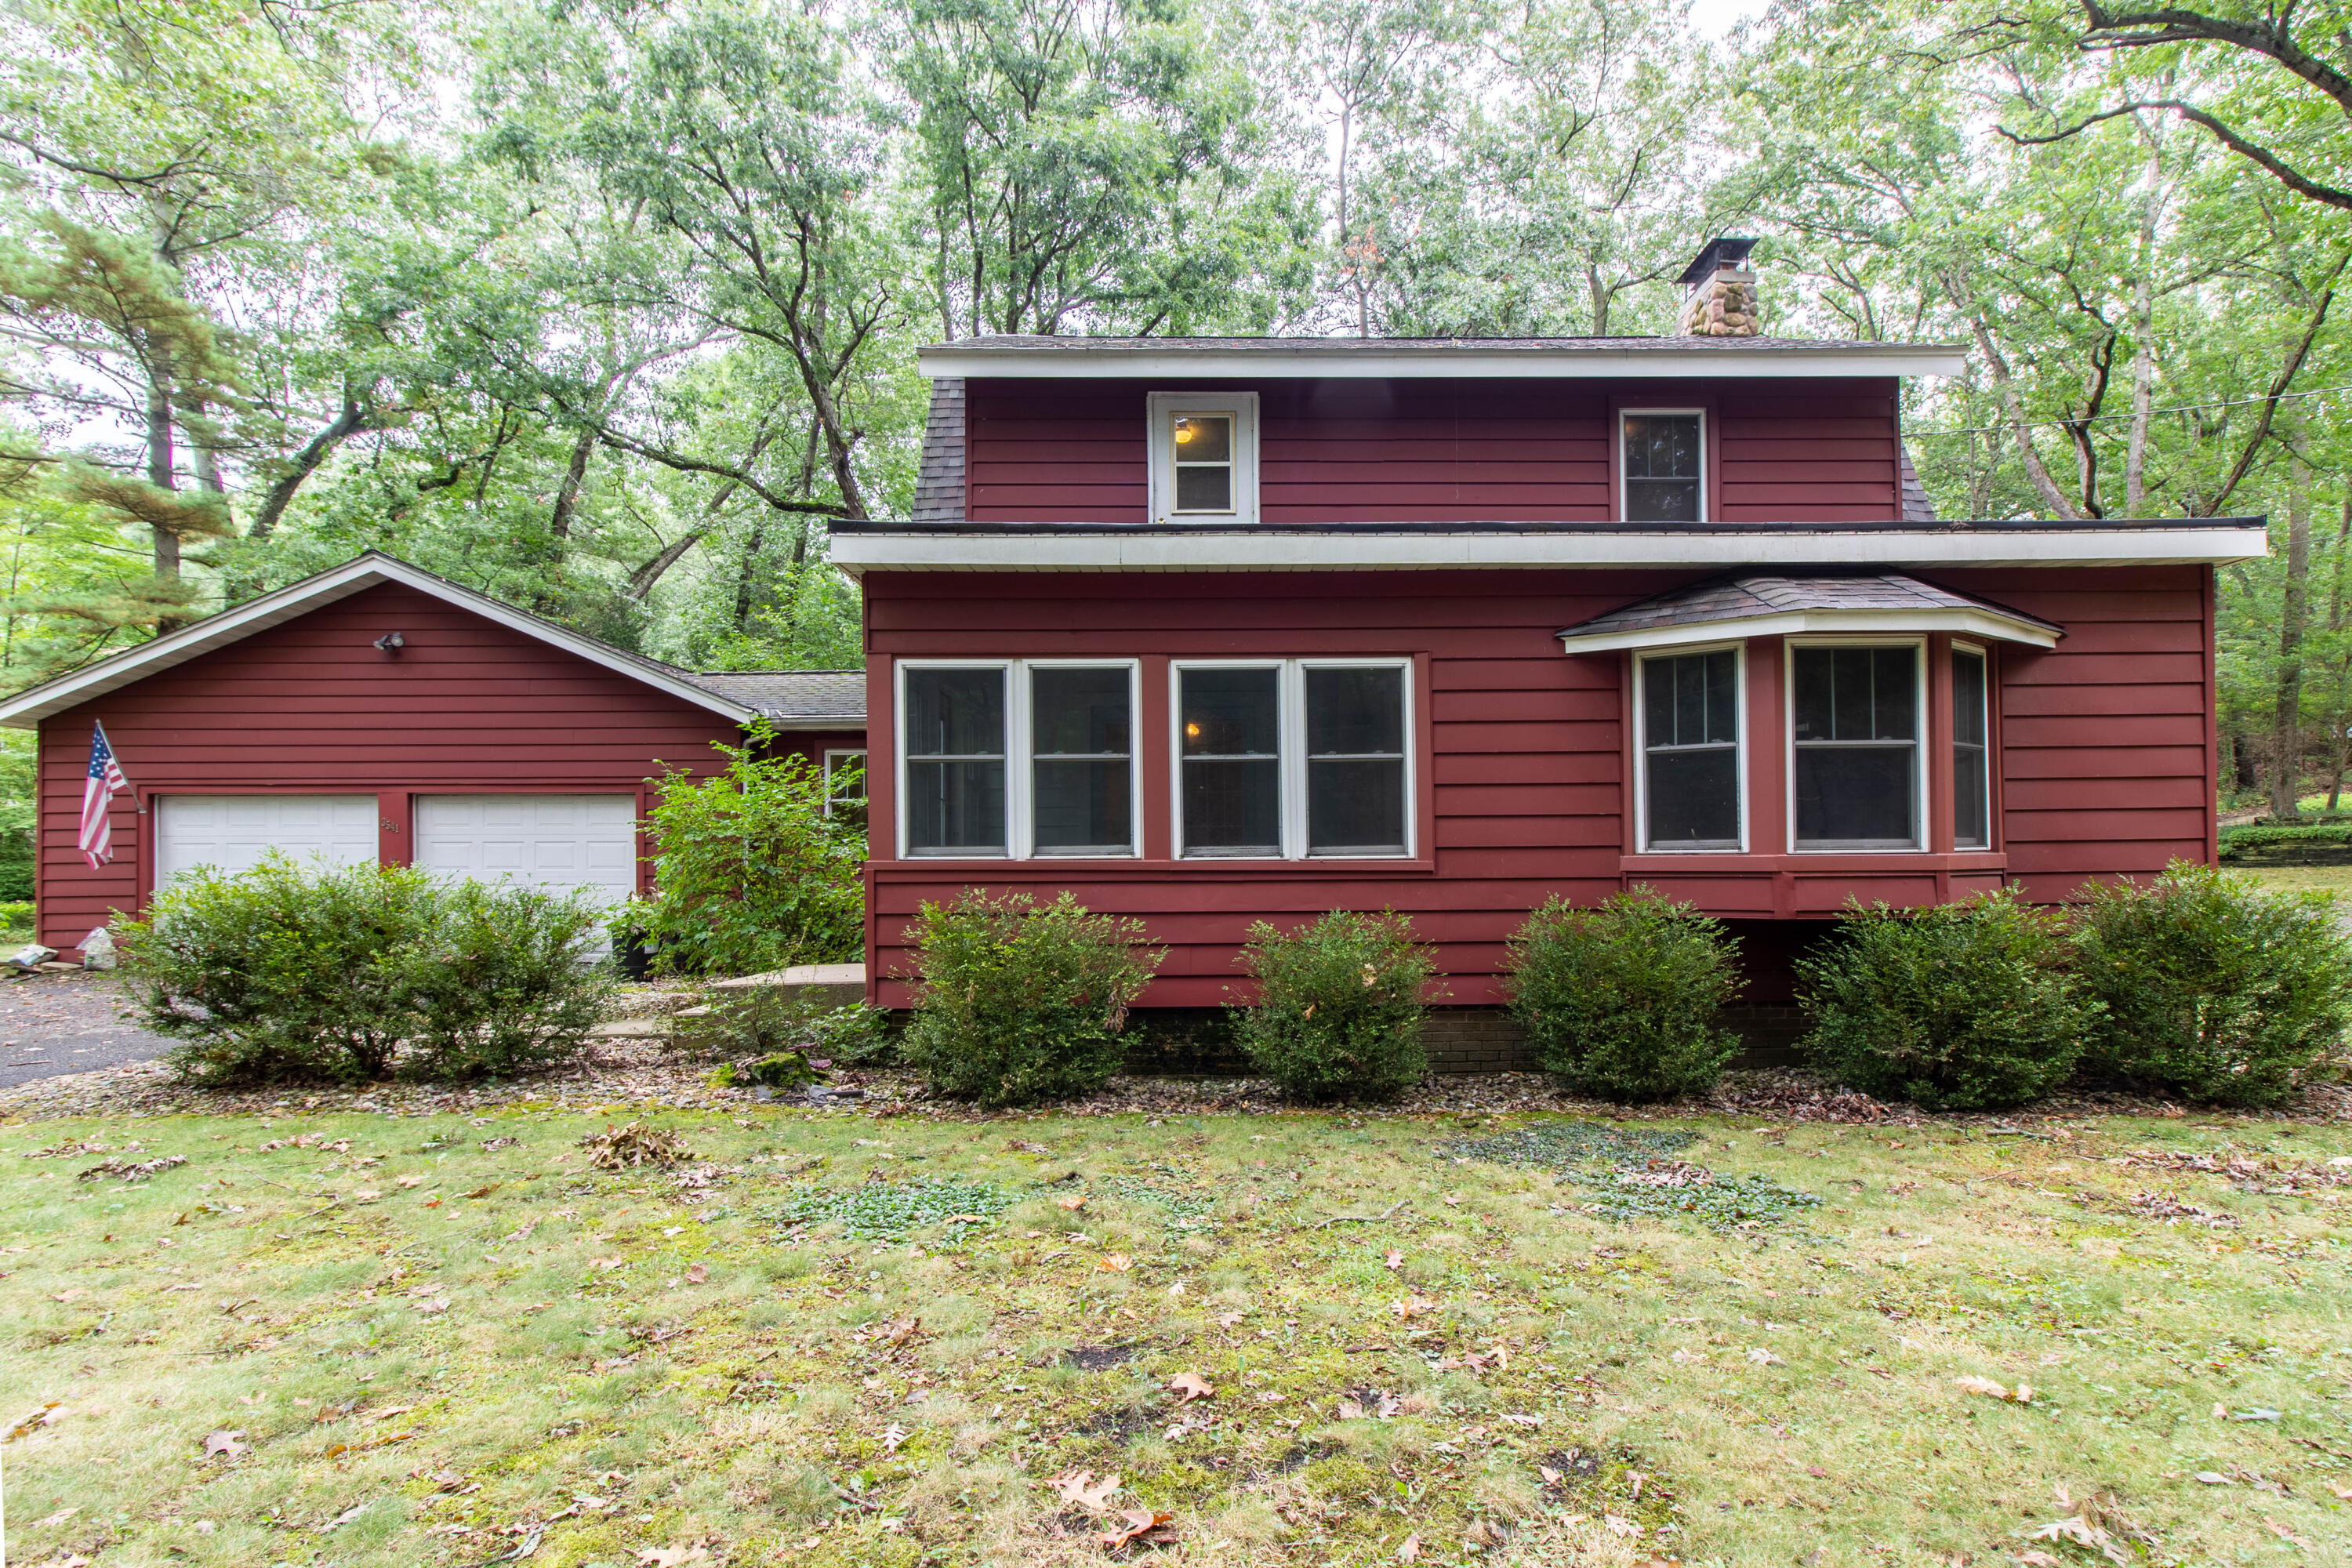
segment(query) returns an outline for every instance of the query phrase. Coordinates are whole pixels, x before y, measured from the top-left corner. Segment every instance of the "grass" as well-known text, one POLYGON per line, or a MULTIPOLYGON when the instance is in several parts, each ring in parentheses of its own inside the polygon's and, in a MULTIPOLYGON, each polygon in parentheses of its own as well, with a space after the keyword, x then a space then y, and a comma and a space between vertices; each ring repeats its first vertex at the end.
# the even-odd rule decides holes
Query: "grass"
POLYGON ((1420 1563, 1886 1564, 2100 1560, 2033 1532, 2086 1497, 2127 1560, 2314 1563, 2352 1554, 2352 1281, 2338 1186, 2245 1191, 2215 1173, 2111 1162, 2135 1149, 2251 1153, 2340 1176, 2352 1132, 2221 1119, 1871 1129, 1698 1118, 1593 1124, 1348 1115, 880 1120, 762 1109, 738 1118, 671 1117, 703 1163, 680 1173, 588 1171, 577 1140, 604 1123, 528 1110, 478 1119, 297 1115, 22 1123, 0 1130, 1 1421, 47 1414, 4 1448, 11 1560, 145 1564, 477 1564, 532 1547, 531 1568, 687 1563, 1025 1564, 1107 1561, 1096 1523, 1040 1484, 1076 1468, 1120 1478, 1109 1506, 1170 1512, 1177 1543, 1130 1552, 1168 1564, 1388 1563, 1414 1538, 1420 1563), (1624 1171, 1693 1173, 1810 1197, 1728 1220, 1663 1203, 1598 1213, 1595 1195, 1624 1171), (170 1155, 187 1162, 131 1183, 78 1172, 170 1155), (2024 1405, 1962 1390, 1964 1375, 2035 1390, 2024 1405), (1215 1394, 1181 1405, 1167 1380, 1192 1371, 1215 1394))
POLYGON ((2325 890, 2336 897, 2339 902, 2352 901, 2352 865, 2328 866, 2261 866, 2229 867, 2231 870, 2242 870, 2268 887, 2288 891, 2325 890))

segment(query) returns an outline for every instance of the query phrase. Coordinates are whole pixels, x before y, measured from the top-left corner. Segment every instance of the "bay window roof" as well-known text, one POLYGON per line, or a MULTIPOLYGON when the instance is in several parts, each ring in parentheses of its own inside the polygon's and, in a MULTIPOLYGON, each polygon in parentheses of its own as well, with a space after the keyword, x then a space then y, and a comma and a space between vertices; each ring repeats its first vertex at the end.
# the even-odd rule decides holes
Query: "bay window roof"
POLYGON ((1709 580, 1642 600, 1559 632, 1565 652, 1584 653, 1685 646, 1741 637, 1833 633, 1914 633, 1945 631, 2044 648, 2054 647, 2064 628, 2037 616, 1897 574, 1815 575, 1751 575, 1709 580))

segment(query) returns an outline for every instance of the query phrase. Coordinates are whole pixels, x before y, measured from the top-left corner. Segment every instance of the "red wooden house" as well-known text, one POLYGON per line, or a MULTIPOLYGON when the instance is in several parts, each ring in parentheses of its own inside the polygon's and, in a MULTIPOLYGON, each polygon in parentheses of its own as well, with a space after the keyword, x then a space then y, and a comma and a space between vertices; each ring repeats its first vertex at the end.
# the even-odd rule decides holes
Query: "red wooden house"
POLYGON ((919 500, 909 521, 840 526, 834 553, 866 593, 872 777, 868 984, 883 1005, 906 1001, 906 927, 920 904, 971 886, 1075 895, 1092 909, 1141 917, 1171 952, 1145 1005, 1201 1007, 1223 1002, 1247 925, 1392 907, 1438 946, 1463 1029, 1495 1004, 1506 936, 1551 894, 1586 902, 1643 883, 1735 921, 1757 963, 1755 1001, 1786 999, 1785 953, 1851 898, 1922 904, 2016 880, 2042 900, 2214 851, 2214 567, 2265 552, 2261 520, 1952 521, 1936 518, 1907 463, 1898 414, 1904 378, 1958 373, 1957 348, 1741 336, 1745 244, 1711 245, 1685 277, 1696 330, 1672 337, 1521 341, 975 338, 924 351, 934 393, 919 500))
POLYGON ((39 730, 37 900, 41 941, 70 954, 113 910, 136 911, 161 882, 197 864, 242 870, 271 849, 339 863, 371 859, 624 897, 650 888, 649 847, 637 826, 653 796, 649 781, 672 764, 705 775, 724 761, 711 749, 761 721, 779 731, 784 747, 834 768, 864 753, 863 680, 854 671, 705 673, 684 670, 606 645, 374 552, 0 702, 0 723, 39 730), (131 787, 110 803, 111 860, 92 867, 76 846, 93 730, 102 723, 131 787))

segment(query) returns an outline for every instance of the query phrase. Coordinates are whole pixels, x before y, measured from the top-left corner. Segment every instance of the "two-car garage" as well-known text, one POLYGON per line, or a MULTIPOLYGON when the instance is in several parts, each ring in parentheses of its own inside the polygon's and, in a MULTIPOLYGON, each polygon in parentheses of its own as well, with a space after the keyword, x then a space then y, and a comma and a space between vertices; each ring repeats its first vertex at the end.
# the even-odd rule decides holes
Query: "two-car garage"
POLYGON ((115 911, 136 911, 152 891, 196 865, 242 870, 272 851, 341 864, 374 861, 556 889, 584 889, 613 903, 651 889, 650 842, 639 827, 672 769, 704 777, 726 765, 714 743, 736 744, 754 723, 775 729, 778 747, 812 759, 865 747, 863 671, 695 673, 616 648, 375 552, 0 701, 0 723, 40 730, 37 890, 41 942, 69 952, 115 911), (91 866, 78 847, 94 731, 101 725, 130 785, 109 803, 112 856, 91 866))

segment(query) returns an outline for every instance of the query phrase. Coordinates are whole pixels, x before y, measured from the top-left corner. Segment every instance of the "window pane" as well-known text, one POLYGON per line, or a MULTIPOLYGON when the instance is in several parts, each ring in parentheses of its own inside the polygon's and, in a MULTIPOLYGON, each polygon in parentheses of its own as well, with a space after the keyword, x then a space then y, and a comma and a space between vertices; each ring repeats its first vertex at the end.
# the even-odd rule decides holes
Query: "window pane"
POLYGON ((1699 487, 1698 480, 1628 479, 1625 482, 1625 518, 1632 522, 1699 521, 1699 487))
POLYGON ((1914 747, 1898 745, 1864 747, 1801 746, 1796 750, 1797 834, 1800 844, 1906 847, 1914 845, 1914 747))
POLYGON ((1957 650, 1953 654, 1954 707, 1954 733, 1957 743, 1981 746, 1987 741, 1986 663, 1982 655, 1957 650))
POLYGON ((907 764, 909 851, 915 855, 951 853, 1001 855, 1005 853, 1004 764, 1001 759, 992 761, 926 762, 910 758, 907 764))
POLYGON ((1628 521, 1697 521, 1700 516, 1701 421, 1697 415, 1625 415, 1622 420, 1624 504, 1628 521))
POLYGON ((1722 745, 1696 751, 1653 752, 1646 758, 1649 842, 1654 846, 1737 845, 1739 836, 1737 748, 1722 745))
POLYGON ((1918 733, 1917 647, 1906 647, 1872 649, 1873 737, 1881 740, 1916 740, 1918 733))
POLYGON ((1172 430, 1174 457, 1177 463, 1223 463, 1230 460, 1232 454, 1231 435, 1232 416, 1224 415, 1181 414, 1173 416, 1172 430))
POLYGON ((1403 752, 1403 669, 1392 668, 1309 668, 1305 672, 1307 750, 1310 755, 1402 754, 1403 752))
POLYGON ((1832 739, 1857 740, 1872 738, 1874 649, 1864 648, 1839 648, 1829 651, 1832 672, 1832 739))
POLYGON ((1401 760, 1310 760, 1308 765, 1308 849, 1310 854, 1400 855, 1406 852, 1404 763, 1401 760))
POLYGON ((1794 735, 1798 741, 1826 740, 1832 736, 1832 649, 1819 647, 1800 647, 1792 650, 1793 676, 1794 735))
POLYGON ((1273 668, 1183 669, 1180 701, 1184 756, 1274 755, 1278 750, 1278 672, 1273 668))
POLYGON ((1132 852, 1130 763, 1124 758, 1114 761, 1038 761, 1034 765, 1034 849, 1041 854, 1101 853, 1124 855, 1132 852))
POLYGON ((1129 750, 1130 679, 1125 667, 1088 668, 1049 668, 1032 670, 1032 750, 1038 755, 1127 755, 1129 750))
POLYGON ((1954 773, 1955 842, 1957 847, 1981 848, 1990 847, 1990 801, 1986 659, 1979 654, 1956 650, 1953 655, 1954 689, 1954 773))
POLYGON ((1229 468, 1179 467, 1176 471, 1176 510, 1184 512, 1223 512, 1232 510, 1231 491, 1231 472, 1229 468))
POLYGON ((1795 738, 1799 741, 1916 740, 1917 732, 1916 647, 1804 647, 1793 649, 1795 738))
POLYGON ((1274 758, 1244 761, 1187 757, 1182 765, 1182 818, 1186 855, 1280 855, 1279 762, 1274 758))
POLYGON ((1003 757, 1004 747, 1004 671, 993 668, 916 668, 906 672, 907 711, 904 733, 908 756, 974 755, 1003 757))

